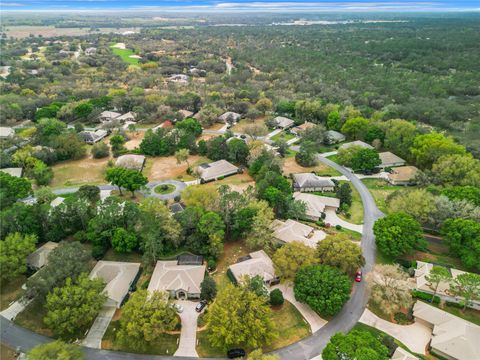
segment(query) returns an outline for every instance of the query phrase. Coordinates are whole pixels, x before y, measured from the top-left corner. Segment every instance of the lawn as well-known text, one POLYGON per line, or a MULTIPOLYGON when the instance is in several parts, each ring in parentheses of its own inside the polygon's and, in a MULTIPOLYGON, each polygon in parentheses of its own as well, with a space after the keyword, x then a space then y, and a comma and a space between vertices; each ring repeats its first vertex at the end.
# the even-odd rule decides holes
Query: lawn
MULTIPOLYGON (((187 173, 187 163, 183 162, 179 164, 174 156, 169 156, 167 157, 148 157, 146 165, 143 171, 143 174, 148 177, 149 181, 172 179, 183 181, 190 181, 196 179, 187 173)), ((191 155, 188 159, 188 163, 192 169, 203 163, 208 163, 212 162, 208 158, 196 155, 191 155)))
POLYGON ((389 195, 390 195, 396 191, 401 190, 408 190, 413 187, 408 187, 394 186, 387 184, 384 180, 380 179, 363 179, 362 181, 366 186, 369 190, 373 197, 378 208, 384 213, 388 213, 388 207, 386 201, 389 195))
POLYGON ((216 271, 211 275, 216 282, 219 290, 229 283, 230 281, 226 274, 229 266, 236 263, 239 258, 248 254, 249 252, 245 245, 243 241, 229 241, 225 242, 223 254, 218 261, 216 271))
POLYGON ((72 160, 61 162, 52 166, 54 176, 50 185, 51 188, 77 187, 85 184, 96 185, 106 183, 105 178, 105 172, 109 159, 109 158, 100 159, 86 158, 78 160, 72 160))
POLYGON ((0 290, 0 310, 6 309, 10 303, 19 299, 25 291, 21 287, 26 281, 26 277, 22 275, 15 278, 8 282, 2 282, 0 290))
POLYGON ((296 137, 294 136, 296 135, 283 131, 270 138, 274 142, 282 139, 286 141, 290 140, 296 137))
POLYGON ((297 163, 294 156, 287 156, 284 160, 283 168, 282 171, 284 175, 288 175, 298 173, 305 173, 314 172, 320 176, 337 176, 342 175, 338 171, 325 164, 319 162, 316 166, 310 167, 303 167, 297 163))
POLYGON ((110 323, 104 336, 102 342, 102 349, 108 349, 133 353, 138 353, 156 355, 173 355, 178 348, 179 334, 163 334, 156 340, 141 350, 137 350, 128 346, 119 344, 115 337, 116 332, 119 327, 119 319, 110 323))
POLYGON ((130 49, 124 49, 113 47, 111 47, 112 53, 118 56, 125 62, 131 65, 135 65, 139 63, 139 59, 130 57, 131 55, 135 55, 134 51, 130 49))
POLYGON ((52 336, 52 332, 47 328, 42 319, 46 316, 46 311, 43 305, 40 301, 33 301, 20 313, 16 317, 14 321, 16 324, 40 334, 47 336, 52 336))
POLYGON ((346 217, 346 216, 340 212, 339 217, 349 222, 356 224, 363 224, 363 218, 364 214, 363 203, 359 194, 355 187, 351 185, 349 181, 340 181, 340 184, 349 183, 352 190, 352 205, 348 211, 351 215, 350 217, 346 217))
POLYGON ((160 194, 169 194, 175 191, 176 187, 174 185, 168 184, 161 184, 163 185, 159 185, 154 188, 154 192, 160 194))
POLYGON ((223 179, 207 183, 201 186, 213 186, 218 187, 222 185, 228 185, 231 189, 239 192, 243 191, 250 186, 255 187, 255 182, 253 178, 249 175, 246 170, 243 174, 237 174, 230 176, 226 177, 223 179))
MULTIPOLYGON (((263 125, 265 121, 265 118, 261 119, 256 119, 255 121, 244 119, 242 119, 230 129, 236 133, 242 133, 246 130, 244 129, 247 128, 252 125, 263 125)), ((266 132, 265 135, 267 134, 266 132)))

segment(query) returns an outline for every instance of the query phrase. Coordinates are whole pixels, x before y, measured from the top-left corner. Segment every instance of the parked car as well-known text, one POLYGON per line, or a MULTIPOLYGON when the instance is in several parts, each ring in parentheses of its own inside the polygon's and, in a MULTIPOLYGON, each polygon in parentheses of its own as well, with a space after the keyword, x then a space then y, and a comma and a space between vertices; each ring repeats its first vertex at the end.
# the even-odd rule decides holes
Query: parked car
POLYGON ((196 305, 195 310, 200 313, 205 308, 207 304, 207 301, 206 300, 202 300, 199 302, 200 303, 196 305))
POLYGON ((227 356, 229 359, 244 358, 246 355, 246 353, 244 349, 236 348, 238 349, 232 349, 227 352, 227 356))
POLYGON ((355 281, 357 282, 361 282, 362 280, 362 271, 360 270, 359 269, 356 273, 355 277, 355 281))
POLYGON ((173 308, 174 306, 174 308, 177 312, 178 313, 182 313, 184 309, 182 305, 178 304, 174 304, 173 308))

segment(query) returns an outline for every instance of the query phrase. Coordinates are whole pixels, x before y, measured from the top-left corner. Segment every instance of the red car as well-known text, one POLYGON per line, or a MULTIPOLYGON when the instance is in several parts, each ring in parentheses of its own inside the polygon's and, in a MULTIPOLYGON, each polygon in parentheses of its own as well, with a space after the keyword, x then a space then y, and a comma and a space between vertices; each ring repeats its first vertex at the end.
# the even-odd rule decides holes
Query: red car
POLYGON ((355 281, 357 282, 361 282, 362 278, 362 271, 360 270, 359 269, 356 273, 355 277, 355 281))

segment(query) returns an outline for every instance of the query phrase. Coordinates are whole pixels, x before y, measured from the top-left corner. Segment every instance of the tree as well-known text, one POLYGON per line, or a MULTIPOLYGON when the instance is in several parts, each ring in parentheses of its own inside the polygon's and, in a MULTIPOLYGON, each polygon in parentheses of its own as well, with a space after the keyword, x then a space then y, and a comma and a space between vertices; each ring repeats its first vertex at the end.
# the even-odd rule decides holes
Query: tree
POLYGON ((186 118, 186 119, 179 121, 175 124, 175 127, 180 130, 183 130, 193 135, 196 137, 200 136, 202 133, 202 127, 200 123, 195 119, 191 118, 186 118))
POLYGON ((323 125, 319 125, 317 124, 304 130, 300 135, 302 142, 310 142, 314 144, 313 151, 314 151, 323 144, 324 140, 325 132, 325 128, 323 125))
POLYGON ((120 195, 123 195, 121 187, 123 186, 124 176, 126 170, 125 168, 117 167, 113 167, 109 169, 107 169, 105 179, 112 184, 117 186, 119 191, 120 195))
POLYGON ((201 207, 210 210, 214 209, 215 204, 219 198, 219 194, 215 187, 208 187, 201 185, 192 185, 194 186, 189 186, 182 191, 182 200, 186 205, 188 207, 201 207))
POLYGON ((93 145, 91 151, 92 156, 97 159, 102 158, 108 157, 109 155, 109 148, 107 144, 102 142, 100 142, 93 145))
POLYGON ((119 167, 114 167, 107 169, 106 176, 106 180, 117 186, 121 196, 122 194, 121 188, 123 187, 128 190, 132 193, 132 197, 136 196, 135 195, 135 191, 141 189, 148 183, 148 179, 136 170, 127 169, 119 167))
POLYGON ((450 292, 455 296, 462 297, 460 302, 463 306, 464 311, 466 307, 471 306, 473 301, 480 300, 480 275, 473 273, 465 273, 458 275, 450 286, 450 292))
POLYGON ((47 145, 48 143, 53 137, 61 135, 65 131, 66 127, 65 123, 54 118, 42 118, 37 123, 37 129, 36 136, 39 143, 43 145, 47 145))
POLYGON ((227 142, 227 159, 232 162, 238 164, 246 165, 249 154, 249 149, 246 143, 242 140, 237 138, 233 138, 232 140, 227 142))
POLYGON ((147 345, 153 343, 165 332, 174 330, 178 323, 178 318, 170 300, 168 298, 168 294, 156 291, 150 294, 147 290, 141 289, 134 292, 122 309, 122 315, 120 319, 120 328, 117 334, 118 340, 122 343, 138 350, 144 349, 147 345))
POLYGON ((446 137, 442 134, 436 132, 432 132, 427 134, 417 136, 414 140, 411 149, 411 153, 417 165, 421 168, 430 169, 435 162, 443 156, 459 154, 457 155, 466 155, 466 150, 463 146, 458 144, 450 137, 446 137))
POLYGON ((46 165, 43 161, 36 159, 32 158, 32 160, 29 165, 29 168, 26 169, 26 175, 31 178, 33 178, 38 186, 48 185, 53 177, 53 170, 46 165))
POLYGON ((135 233, 129 232, 123 228, 117 228, 114 233, 112 239, 112 246, 115 251, 125 253, 131 252, 133 250, 138 246, 138 242, 135 233))
POLYGON ((0 276, 2 282, 5 281, 11 280, 17 276, 26 272, 27 268, 26 257, 35 250, 35 245, 37 241, 37 235, 23 235, 19 233, 11 233, 2 241, 0 241, 0 267, 2 270, 0 276))
POLYGON ((448 155, 440 157, 433 163, 432 170, 432 177, 443 185, 469 185, 477 187, 480 187, 480 160, 473 158, 470 154, 464 155, 455 154, 453 155, 448 155))
POLYGON ((450 272, 446 267, 440 266, 433 266, 429 273, 425 278, 431 283, 431 287, 434 289, 434 293, 432 297, 432 302, 435 297, 440 283, 441 282, 449 281, 452 277, 451 273, 450 272))
POLYGON ((349 208, 352 204, 352 191, 351 187, 349 183, 344 183, 337 187, 336 196, 340 201, 340 205, 346 204, 349 208))
POLYGON ((360 117, 355 117, 347 120, 343 125, 341 129, 341 132, 351 139, 356 140, 363 140, 368 130, 370 124, 370 120, 360 117))
POLYGON ((339 333, 335 334, 324 349, 322 353, 322 359, 327 360, 344 360, 349 359, 368 360, 385 360, 389 359, 389 355, 388 348, 382 344, 380 340, 369 331, 357 330, 353 330, 347 334, 339 333))
POLYGON ((341 126, 342 126, 339 112, 337 111, 333 111, 329 113, 327 119, 327 126, 329 130, 333 130, 337 131, 340 130, 341 126))
POLYGON ((105 284, 101 278, 89 279, 87 273, 82 273, 74 282, 71 278, 67 278, 63 286, 54 288, 52 292, 47 295, 46 309, 47 314, 43 321, 53 332, 57 336, 68 339, 72 338, 73 336, 83 334, 83 332, 94 321, 107 298, 103 291, 105 284))
POLYGON ((317 254, 320 264, 328 265, 337 268, 348 275, 353 276, 359 268, 365 265, 365 260, 362 254, 361 247, 349 240, 330 236, 317 244, 317 254))
POLYGON ((268 296, 268 291, 264 283, 263 277, 259 276, 261 275, 257 275, 252 277, 246 276, 245 280, 244 278, 243 280, 242 285, 246 290, 253 292, 258 296, 266 299, 268 296))
POLYGON ((284 301, 284 299, 283 294, 281 290, 277 288, 278 289, 273 289, 270 293, 270 305, 274 306, 278 306, 283 305, 284 301))
POLYGON ((200 298, 203 300, 212 301, 215 297, 217 293, 217 288, 216 283, 212 277, 208 276, 206 276, 202 282, 200 286, 201 287, 201 291, 200 298))
POLYGON ((78 196, 86 199, 93 203, 95 203, 100 200, 100 189, 98 186, 90 185, 83 185, 79 188, 78 192, 78 196))
POLYGON ((110 137, 110 144, 113 152, 116 153, 123 149, 123 146, 125 142, 125 137, 120 134, 116 134, 110 137))
POLYGON ((243 288, 229 284, 218 293, 216 300, 210 307, 209 312, 205 315, 205 319, 207 328, 207 338, 212 346, 225 351, 235 347, 258 348, 268 345, 276 336, 275 326, 271 319, 272 313, 264 298, 258 296, 254 293, 243 288))
POLYGON ((175 156, 177 163, 177 164, 181 164, 182 162, 186 162, 187 164, 187 168, 191 168, 190 167, 188 160, 190 153, 188 149, 180 149, 175 152, 175 156))
POLYGON ((352 285, 352 280, 335 268, 325 265, 309 265, 301 268, 295 276, 294 287, 294 294, 296 300, 307 304, 316 312, 322 316, 332 316, 338 313, 349 298, 352 285))
POLYGON ((264 355, 261 349, 258 349, 253 351, 249 354, 247 359, 250 360, 279 360, 279 359, 278 355, 264 355))
POLYGON ((351 168, 355 171, 361 171, 367 173, 371 173, 375 168, 381 164, 381 161, 378 154, 375 150, 366 148, 362 148, 353 154, 351 161, 351 168))
POLYGON ((480 271, 480 222, 458 218, 456 219, 449 219, 445 221, 441 230, 443 236, 449 247, 451 252, 456 255, 459 256, 463 264, 467 267, 475 270, 480 271))
POLYGON ((268 130, 265 125, 255 124, 250 125, 245 127, 243 132, 254 140, 258 140, 258 137, 265 136, 268 132, 268 130))
POLYGON ((475 205, 476 206, 480 206, 480 187, 472 186, 455 186, 451 187, 442 189, 442 194, 446 196, 451 200, 466 200, 475 205))
POLYGON ((399 156, 405 159, 409 159, 411 156, 410 149, 413 144, 413 139, 417 136, 418 132, 416 126, 412 123, 408 121, 400 119, 393 119, 386 122, 384 127, 385 133, 384 146, 388 149, 395 153, 399 156))
POLYGON ((245 235, 247 236, 246 243, 249 248, 254 249, 271 249, 273 241, 273 232, 271 228, 271 224, 274 218, 273 210, 269 207, 267 201, 252 201, 249 206, 251 208, 256 212, 252 220, 251 230, 245 235))
POLYGON ((50 204, 57 196, 52 192, 51 188, 47 187, 42 187, 35 192, 35 197, 37 201, 38 204, 50 204))
POLYGON ((272 259, 276 274, 284 281, 293 281, 296 274, 302 267, 314 264, 318 262, 318 259, 316 258, 315 249, 304 244, 298 241, 294 241, 285 244, 275 252, 272 259))
POLYGON ((67 344, 59 340, 35 346, 27 355, 27 360, 49 360, 53 359, 72 360, 83 360, 84 358, 83 354, 79 346, 71 344, 67 344))
POLYGON ((373 229, 376 239, 376 243, 380 251, 393 258, 397 258, 405 254, 410 253, 413 249, 418 248, 424 244, 423 233, 422 229, 418 221, 408 214, 400 212, 401 213, 393 213, 383 218, 377 220, 374 225, 373 229))
POLYGON ((203 250, 205 253, 210 255, 215 258, 218 258, 221 254, 223 250, 223 243, 225 232, 225 225, 221 218, 217 213, 212 211, 209 211, 204 214, 201 217, 197 228, 200 234, 206 236, 208 240, 208 244, 207 248, 203 250))
POLYGON ((268 111, 272 109, 272 102, 270 99, 266 98, 260 98, 255 105, 256 109, 262 113, 263 115, 268 111))
POLYGON ((295 155, 295 159, 298 164, 305 167, 311 167, 316 165, 317 163, 316 152, 316 148, 315 143, 314 143, 310 141, 303 141, 300 146, 300 148, 299 152, 295 155))
POLYGON ((426 224, 429 220, 430 216, 435 210, 435 197, 431 193, 424 189, 415 189, 410 191, 400 191, 388 199, 387 199, 390 210, 395 213, 402 212, 406 213, 410 215, 421 223, 426 224))
POLYGON ((19 199, 25 198, 33 193, 32 188, 30 181, 24 178, 15 177, 8 174, 4 172, 0 172, 0 204, 2 209, 7 207, 11 205, 19 199))
POLYGON ((373 272, 369 273, 366 278, 371 294, 371 298, 386 314, 393 314, 403 308, 410 306, 412 302, 412 297, 408 281, 408 274, 401 269, 399 265, 375 265, 373 272))

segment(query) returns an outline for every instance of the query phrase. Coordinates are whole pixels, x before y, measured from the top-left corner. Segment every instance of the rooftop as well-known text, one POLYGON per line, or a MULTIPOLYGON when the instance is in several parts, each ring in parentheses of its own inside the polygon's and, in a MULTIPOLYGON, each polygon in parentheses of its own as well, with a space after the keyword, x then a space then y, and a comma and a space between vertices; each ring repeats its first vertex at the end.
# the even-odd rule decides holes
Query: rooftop
POLYGON ((27 257, 27 263, 31 268, 39 269, 46 265, 48 260, 48 257, 52 250, 54 250, 59 244, 55 242, 51 242, 49 241, 41 246, 27 257))
POLYGON ((23 169, 21 168, 3 168, 5 169, 0 169, 0 171, 8 174, 11 176, 18 177, 22 177, 23 171, 23 169))
POLYGON ((334 187, 335 185, 331 179, 326 177, 320 177, 313 173, 299 173, 293 175, 294 185, 303 188, 329 187, 334 187))
POLYGON ((0 138, 5 138, 13 136, 15 133, 14 129, 10 127, 0 127, 0 138))
POLYGON ((282 128, 286 128, 291 126, 294 124, 294 120, 285 117, 279 116, 278 116, 274 118, 274 120, 278 126, 282 128))
POLYGON ((202 179, 206 181, 219 178, 219 177, 230 175, 238 172, 238 167, 225 160, 220 160, 215 162, 209 163, 204 163, 197 167, 199 173, 202 179))
POLYGON ((258 275, 264 279, 264 281, 270 281, 275 279, 275 274, 272 260, 268 256, 263 250, 249 253, 249 259, 239 262, 228 267, 238 282, 241 282, 245 276, 254 277, 258 275))
POLYGON ((323 212, 324 212, 326 207, 332 207, 336 209, 340 206, 340 199, 336 198, 316 195, 307 193, 295 192, 294 195, 295 200, 303 201, 307 204, 307 208, 306 215, 312 217, 320 217, 323 212))
POLYGON ((204 265, 178 265, 178 260, 173 260, 171 261, 157 261, 157 262, 148 287, 149 292, 157 291, 184 290, 190 293, 200 293, 200 285, 204 278, 206 266, 204 265))
POLYGON ((355 141, 346 143, 345 143, 340 146, 339 149, 344 149, 348 148, 352 146, 359 146, 364 148, 373 149, 374 149, 373 146, 370 145, 362 141, 358 140, 355 141))
POLYGON ((403 159, 391 152, 380 152, 379 155, 381 162, 381 166, 387 166, 396 164, 401 163, 405 164, 405 160, 403 159))
POLYGON ((390 174, 388 174, 388 178, 393 181, 409 181, 414 179, 416 175, 419 170, 414 166, 400 166, 402 167, 398 167, 394 168, 390 174))
POLYGON ((141 171, 143 168, 145 161, 146 157, 142 155, 126 154, 128 155, 123 155, 118 157, 116 161, 115 166, 121 167, 129 169, 141 171))
POLYGON ((316 229, 308 225, 298 222, 294 220, 289 219, 284 222, 280 220, 274 220, 271 226, 273 231, 274 231, 273 236, 277 239, 281 241, 286 243, 296 241, 298 241, 308 246, 315 248, 318 242, 326 238, 326 233, 320 230, 316 230, 316 229))

